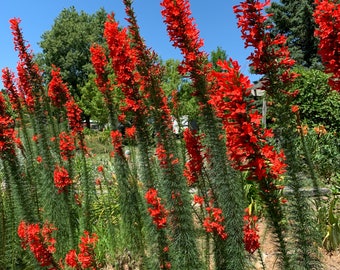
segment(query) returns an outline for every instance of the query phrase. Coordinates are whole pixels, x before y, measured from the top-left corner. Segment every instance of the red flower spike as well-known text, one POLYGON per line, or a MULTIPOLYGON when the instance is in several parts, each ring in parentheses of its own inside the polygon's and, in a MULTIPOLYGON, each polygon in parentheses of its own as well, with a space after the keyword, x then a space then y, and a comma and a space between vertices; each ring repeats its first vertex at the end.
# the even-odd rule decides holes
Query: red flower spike
POLYGON ((157 229, 161 229, 165 227, 167 222, 167 217, 168 213, 165 208, 163 204, 162 206, 161 200, 162 199, 158 197, 158 192, 155 188, 151 188, 145 193, 145 198, 148 204, 152 206, 148 208, 150 215, 153 219, 153 223, 157 226, 157 229))
POLYGON ((113 130, 115 131, 111 131, 110 135, 111 135, 112 144, 114 148, 114 152, 113 150, 112 155, 113 156, 116 154, 123 156, 123 151, 122 144, 123 140, 121 132, 117 130, 113 130))
POLYGON ((68 119, 70 128, 72 131, 72 132, 74 135, 82 132, 83 130, 83 128, 81 120, 81 115, 82 111, 73 99, 68 100, 65 105, 66 106, 67 114, 68 119))
POLYGON ((0 158, 2 158, 9 154, 9 155, 14 156, 16 155, 16 146, 18 146, 21 150, 22 148, 22 144, 20 140, 17 136, 17 134, 14 128, 15 126, 14 120, 8 115, 7 110, 7 105, 5 101, 5 99, 2 93, 0 91, 0 158))
POLYGON ((261 120, 262 116, 252 108, 252 101, 247 101, 246 97, 250 94, 251 83, 247 77, 240 73, 240 68, 237 62, 232 60, 218 63, 224 72, 213 72, 218 88, 211 92, 211 98, 209 102, 214 108, 217 116, 221 118, 226 133, 228 154, 234 168, 243 171, 250 171, 249 179, 259 181, 266 179, 276 180, 279 176, 285 172, 284 153, 275 151, 274 147, 269 145, 266 140, 273 135, 272 131, 261 127, 261 120))
POLYGON ((36 259, 41 267, 49 267, 54 266, 53 254, 55 251, 55 246, 56 240, 52 237, 52 233, 57 229, 51 224, 46 221, 41 228, 39 224, 29 224, 22 220, 18 227, 18 235, 21 240, 21 244, 24 249, 30 249, 36 259))
POLYGON ((69 175, 68 171, 63 167, 61 167, 57 165, 55 168, 54 173, 54 183, 56 187, 57 189, 58 187, 58 192, 61 193, 69 186, 72 185, 73 182, 69 175))
POLYGON ((200 68, 197 68, 196 63, 201 62, 202 59, 206 57, 205 53, 200 50, 204 44, 203 40, 199 36, 199 31, 197 28, 193 18, 191 17, 190 4, 188 0, 163 0, 160 5, 164 8, 161 12, 163 16, 165 23, 167 27, 168 34, 174 46, 179 48, 184 57, 183 65, 179 71, 183 74, 193 71, 201 73, 200 68))
POLYGON ((64 84, 60 73, 60 68, 58 68, 53 65, 52 67, 51 76, 52 77, 50 82, 48 86, 48 95, 51 99, 52 103, 55 107, 60 108, 70 99, 70 95, 69 90, 65 83, 64 84))
POLYGON ((225 226, 222 225, 224 221, 224 218, 222 214, 222 210, 219 208, 210 207, 206 207, 206 211, 208 212, 209 216, 205 218, 203 222, 203 226, 204 226, 206 231, 210 233, 214 233, 216 234, 224 240, 228 237, 227 233, 225 231, 225 226))
POLYGON ((101 92, 104 94, 111 89, 111 84, 108 78, 108 71, 107 73, 108 62, 107 58, 105 54, 105 49, 99 45, 97 44, 93 44, 90 49, 91 55, 91 60, 97 76, 95 80, 96 84, 101 92))
POLYGON ((85 231, 84 232, 84 236, 82 236, 79 245, 79 253, 77 254, 76 250, 70 250, 67 254, 65 258, 65 261, 67 265, 73 268, 80 269, 86 269, 90 268, 93 269, 97 269, 96 264, 94 248, 98 240, 98 236, 94 233, 90 236, 89 232, 85 231))
POLYGON ((202 172, 203 162, 203 157, 201 153, 203 147, 200 141, 200 136, 199 136, 195 133, 197 132, 186 128, 183 133, 189 158, 185 165, 185 169, 183 173, 184 175, 187 179, 188 185, 191 185, 198 181, 198 174, 199 176, 202 172))
MULTIPOLYGON (((279 34, 274 37, 273 38, 269 30, 272 26, 268 25, 267 18, 271 15, 264 15, 263 9, 269 5, 271 1, 267 0, 263 3, 258 0, 247 0, 242 2, 238 5, 234 6, 234 12, 238 20, 238 26, 241 30, 242 35, 241 36, 245 44, 245 48, 250 47, 254 47, 254 51, 247 59, 251 61, 251 66, 257 74, 262 74, 266 75, 281 70, 285 71, 281 74, 277 74, 277 78, 283 83, 287 84, 293 82, 298 75, 290 70, 296 62, 291 57, 288 48, 286 45, 286 37, 279 34)), ((271 94, 271 89, 267 88, 268 94, 271 94)))
POLYGON ((33 60, 33 54, 30 50, 30 46, 25 44, 19 23, 22 21, 18 18, 14 18, 10 20, 10 29, 11 27, 14 43, 14 47, 17 52, 18 50, 19 62, 17 68, 19 80, 18 83, 18 87, 22 94, 22 98, 30 110, 34 110, 34 102, 40 102, 40 94, 41 89, 35 89, 34 94, 33 92, 32 85, 43 85, 42 74, 37 65, 33 60))
POLYGON ((11 105, 14 111, 15 111, 19 110, 21 106, 20 101, 20 94, 15 83, 15 78, 14 73, 9 70, 8 68, 4 68, 3 70, 2 68, 2 79, 4 87, 5 88, 10 100, 11 105))
POLYGON ((315 5, 314 16, 315 22, 318 26, 318 29, 315 30, 315 35, 319 40, 319 48, 318 52, 321 57, 323 63, 325 67, 325 72, 332 74, 329 80, 329 83, 332 88, 340 93, 340 2, 333 0, 315 0, 315 5))
POLYGON ((116 80, 118 87, 120 87, 125 96, 124 105, 121 106, 122 112, 130 111, 144 113, 145 109, 146 109, 142 101, 139 89, 141 82, 141 77, 137 70, 138 59, 136 49, 131 47, 132 43, 127 31, 127 28, 120 29, 118 22, 115 21, 113 13, 108 16, 108 21, 105 23, 104 36, 107 42, 112 62, 112 67, 115 72, 116 80))
POLYGON ((74 143, 74 137, 65 132, 61 132, 59 135, 59 147, 61 156, 63 160, 69 160, 73 158, 75 154, 74 153, 76 147, 74 143))
POLYGON ((245 212, 244 221, 246 222, 243 228, 243 231, 244 235, 243 240, 245 245, 245 249, 250 253, 253 254, 260 246, 259 240, 259 236, 258 231, 259 233, 258 227, 256 223, 258 219, 257 215, 252 215, 249 213, 249 209, 247 208, 245 212))

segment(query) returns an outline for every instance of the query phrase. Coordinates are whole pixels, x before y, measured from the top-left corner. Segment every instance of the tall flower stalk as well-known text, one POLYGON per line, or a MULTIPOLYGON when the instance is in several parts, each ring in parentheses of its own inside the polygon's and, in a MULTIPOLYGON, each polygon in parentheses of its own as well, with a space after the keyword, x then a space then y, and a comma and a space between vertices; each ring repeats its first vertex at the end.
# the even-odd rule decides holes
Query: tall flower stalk
MULTIPOLYGON (((304 269, 309 269, 319 265, 319 261, 317 251, 313 243, 317 237, 317 233, 312 225, 313 223, 312 210, 306 197, 301 196, 301 189, 303 186, 303 181, 299 175, 301 162, 298 158, 298 154, 293 139, 297 137, 292 130, 290 125, 294 117, 290 109, 291 103, 298 91, 299 90, 290 91, 293 82, 298 75, 291 71, 295 61, 290 56, 286 42, 286 37, 279 34, 273 37, 268 30, 273 26, 267 24, 267 15, 262 14, 264 7, 268 6, 270 1, 261 2, 257 0, 247 0, 234 7, 234 11, 238 19, 238 26, 241 30, 242 36, 245 42, 245 47, 254 47, 254 51, 248 58, 251 62, 251 66, 257 74, 264 75, 263 81, 267 96, 271 98, 275 105, 273 109, 275 116, 281 124, 280 127, 282 136, 280 141, 284 150, 287 164, 287 185, 293 189, 293 195, 290 200, 289 207, 292 219, 296 221, 292 226, 297 254, 296 259, 303 265, 304 269)), ((287 247, 280 244, 284 269, 290 269, 293 262, 287 252, 287 247)), ((316 179, 311 175, 313 187, 317 190, 319 189, 316 179)), ((278 241, 283 244, 283 238, 278 241)), ((284 234, 283 228, 279 229, 284 234)), ((277 234, 278 238, 282 236, 277 234)))
POLYGON ((157 62, 157 55, 146 47, 140 35, 138 25, 131 6, 132 1, 124 1, 130 25, 129 30, 132 37, 132 45, 135 50, 138 61, 137 70, 141 77, 141 88, 144 98, 144 103, 149 109, 149 114, 153 121, 153 125, 155 133, 156 147, 156 155, 158 159, 160 175, 159 183, 160 193, 164 199, 166 209, 169 210, 167 232, 170 239, 169 252, 172 268, 177 269, 201 269, 202 265, 199 259, 193 228, 193 221, 188 190, 186 186, 186 182, 180 165, 175 137, 172 131, 172 124, 170 110, 167 103, 167 99, 161 87, 161 80, 162 72, 157 62))
MULTIPOLYGON (((268 129, 262 128, 261 123, 262 116, 255 108, 252 100, 249 99, 251 85, 249 79, 240 73, 240 67, 236 61, 232 60, 218 63, 223 72, 213 72, 219 86, 211 95, 211 100, 209 101, 214 107, 218 117, 222 119, 222 123, 226 133, 226 141, 228 152, 228 156, 232 165, 236 170, 247 172, 247 180, 256 182, 259 188, 259 192, 266 206, 268 212, 268 216, 273 226, 278 242, 282 257, 281 258, 285 266, 288 267, 289 263, 283 223, 284 219, 284 215, 281 203, 282 177, 286 167, 284 154, 275 150, 274 146, 270 145, 268 139, 274 136, 273 132, 268 129)), ((244 238, 246 240, 247 234, 250 228, 246 228, 244 238)), ((245 241, 247 251, 249 247, 245 241)))
POLYGON ((114 19, 114 15, 109 15, 104 30, 104 36, 107 42, 112 67, 115 77, 112 83, 109 78, 109 66, 105 50, 97 45, 92 46, 91 51, 93 65, 97 74, 96 83, 99 89, 102 93, 109 111, 110 118, 111 134, 112 144, 114 148, 113 154, 114 166, 120 192, 120 204, 122 216, 122 224, 127 242, 127 248, 133 252, 137 256, 145 256, 144 236, 142 233, 143 222, 142 217, 142 198, 139 192, 136 178, 133 174, 124 153, 123 144, 123 135, 117 128, 118 124, 118 120, 124 121, 125 113, 131 110, 135 112, 141 112, 139 106, 140 102, 133 97, 135 93, 135 81, 138 77, 134 70, 136 62, 133 51, 131 50, 126 30, 120 30, 117 23, 114 19), (118 106, 114 104, 113 97, 114 93, 119 87, 125 96, 124 105, 118 106), (123 113, 118 117, 119 108, 123 113), (116 89, 112 88, 114 83, 116 83, 116 89))
POLYGON ((202 51, 203 41, 199 36, 199 31, 196 27, 194 20, 191 16, 189 1, 185 0, 164 0, 161 4, 163 8, 162 12, 169 36, 174 46, 180 49, 184 58, 180 70, 181 74, 190 76, 195 92, 191 93, 196 97, 201 109, 202 116, 199 120, 200 127, 205 136, 203 143, 208 153, 209 169, 209 174, 218 206, 222 209, 223 214, 226 218, 223 224, 229 236, 225 239, 220 239, 216 242, 215 253, 215 259, 216 269, 243 269, 245 265, 244 247, 242 241, 243 237, 242 226, 243 222, 242 217, 243 209, 242 196, 242 185, 240 174, 233 170, 229 164, 226 154, 227 150, 219 129, 219 122, 216 118, 212 106, 208 103, 210 91, 213 87, 212 77, 210 76, 212 68, 207 63, 207 55, 202 51))

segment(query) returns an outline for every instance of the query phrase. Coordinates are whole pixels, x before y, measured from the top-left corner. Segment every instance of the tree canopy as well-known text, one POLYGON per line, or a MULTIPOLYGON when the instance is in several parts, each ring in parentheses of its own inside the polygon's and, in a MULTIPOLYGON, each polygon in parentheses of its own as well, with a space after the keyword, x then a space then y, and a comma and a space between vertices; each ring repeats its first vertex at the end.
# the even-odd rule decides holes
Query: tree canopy
POLYGON ((73 95, 77 98, 81 97, 80 88, 86 84, 92 69, 90 59, 90 49, 91 44, 96 43, 103 44, 103 29, 107 14, 105 10, 101 9, 92 15, 86 13, 82 11, 78 12, 74 7, 62 10, 55 20, 51 30, 43 33, 40 45, 42 49, 42 53, 38 57, 40 63, 48 75, 52 65, 56 65, 61 69, 61 73, 64 81, 68 84, 73 95))
POLYGON ((293 58, 297 63, 306 67, 315 67, 320 65, 320 58, 317 54, 318 46, 318 40, 314 35, 314 31, 316 27, 313 16, 314 6, 314 0, 302 0, 298 1, 294 0, 280 0, 280 2, 272 2, 271 6, 268 8, 267 12, 274 14, 270 19, 274 24, 274 28, 272 30, 274 34, 280 33, 286 35, 288 39, 288 46, 293 58))

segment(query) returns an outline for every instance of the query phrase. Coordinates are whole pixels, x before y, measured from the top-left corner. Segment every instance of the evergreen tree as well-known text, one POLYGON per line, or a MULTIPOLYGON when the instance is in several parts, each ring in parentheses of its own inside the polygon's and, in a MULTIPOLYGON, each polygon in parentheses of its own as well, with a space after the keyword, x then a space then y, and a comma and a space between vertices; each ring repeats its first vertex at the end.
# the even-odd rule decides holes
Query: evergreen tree
POLYGON ((299 64, 308 67, 315 67, 320 66, 320 59, 317 54, 318 46, 318 40, 314 36, 315 24, 313 16, 314 6, 314 0, 302 0, 298 1, 294 0, 280 0, 280 2, 273 2, 266 12, 274 14, 270 19, 274 24, 272 31, 274 35, 279 33, 287 36, 287 43, 293 59, 299 64))
POLYGON ((227 55, 225 50, 218 46, 216 50, 213 50, 210 54, 210 62, 212 63, 213 67, 213 69, 217 71, 221 71, 221 67, 220 66, 219 67, 217 63, 219 60, 223 60, 222 61, 227 59, 227 55))

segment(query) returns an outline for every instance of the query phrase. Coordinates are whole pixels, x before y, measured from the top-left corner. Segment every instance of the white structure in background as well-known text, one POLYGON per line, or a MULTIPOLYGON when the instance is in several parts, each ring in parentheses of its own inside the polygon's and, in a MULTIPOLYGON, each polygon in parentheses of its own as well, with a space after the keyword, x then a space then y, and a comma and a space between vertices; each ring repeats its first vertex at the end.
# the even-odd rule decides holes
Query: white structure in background
POLYGON ((173 130, 173 132, 177 135, 179 135, 183 130, 184 129, 188 127, 189 123, 189 119, 188 115, 183 115, 185 116, 181 116, 179 120, 180 120, 180 122, 179 124, 176 118, 172 116, 173 130))
POLYGON ((259 82, 255 83, 253 87, 251 89, 251 93, 255 98, 256 100, 258 96, 259 97, 262 98, 262 124, 265 128, 266 126, 266 120, 267 106, 265 96, 265 91, 263 86, 264 86, 262 81, 260 80, 259 82))

